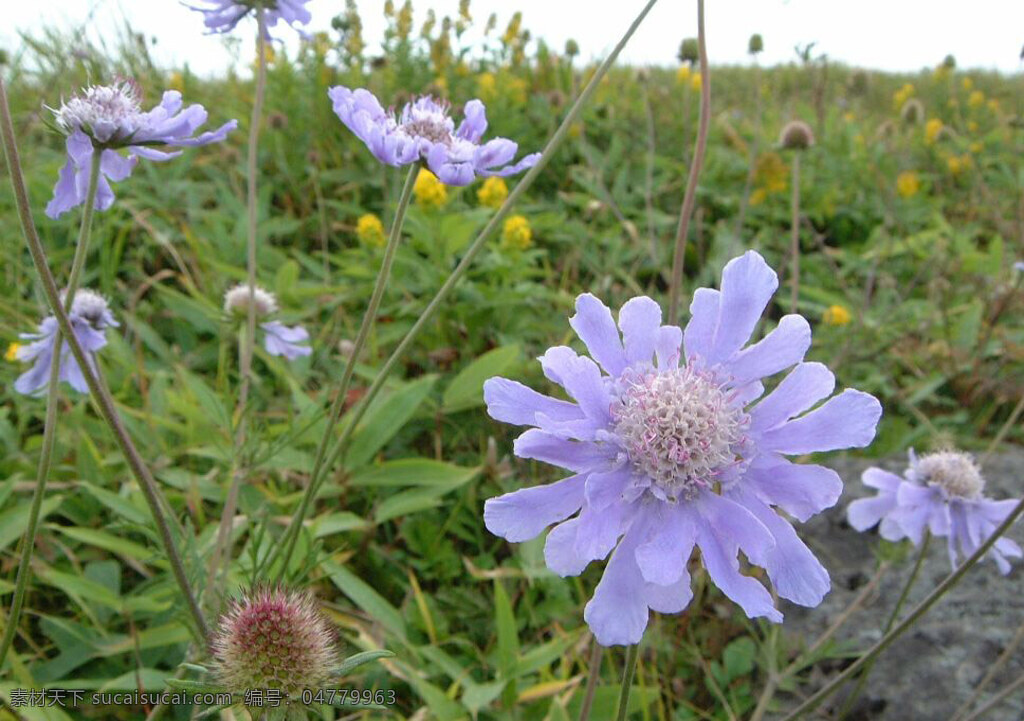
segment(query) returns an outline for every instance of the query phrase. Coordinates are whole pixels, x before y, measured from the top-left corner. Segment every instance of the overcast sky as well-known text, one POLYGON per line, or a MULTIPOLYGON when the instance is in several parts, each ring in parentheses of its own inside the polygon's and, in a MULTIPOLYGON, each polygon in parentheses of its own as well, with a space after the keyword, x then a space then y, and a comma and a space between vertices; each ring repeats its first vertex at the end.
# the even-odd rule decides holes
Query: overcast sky
MULTIPOLYGON (((747 40, 752 33, 762 33, 766 47, 760 61, 769 65, 794 59, 794 46, 816 41, 815 52, 852 65, 895 71, 914 71, 939 63, 948 52, 954 54, 960 67, 1020 72, 1019 56, 1024 38, 1024 3, 1019 0, 974 0, 968 3, 925 0, 707 0, 708 52, 712 63, 746 63, 747 40)), ((202 35, 201 16, 173 0, 3 0, 3 24, 0 30, 0 47, 17 52, 19 31, 33 32, 48 23, 67 28, 76 27, 90 18, 91 35, 106 33, 127 17, 136 30, 159 40, 153 52, 159 62, 173 66, 187 61, 195 73, 212 74, 224 67, 231 57, 220 38, 202 35)), ((513 10, 523 11, 524 26, 559 49, 570 36, 578 41, 584 59, 600 57, 610 49, 643 3, 639 0, 472 0, 471 11, 480 26, 492 11, 497 12, 502 29, 513 10)), ((622 55, 625 61, 636 64, 674 64, 680 38, 696 34, 695 0, 661 0, 622 55)), ((383 30, 382 0, 357 0, 364 22, 364 37, 373 49, 383 30)), ((331 17, 344 9, 344 0, 311 0, 312 30, 328 30, 331 17)), ((458 0, 414 0, 417 26, 431 6, 439 16, 457 14, 458 0)), ((235 33, 249 40, 255 29, 248 21, 235 33)), ((277 34, 293 46, 296 34, 282 30, 277 34)))

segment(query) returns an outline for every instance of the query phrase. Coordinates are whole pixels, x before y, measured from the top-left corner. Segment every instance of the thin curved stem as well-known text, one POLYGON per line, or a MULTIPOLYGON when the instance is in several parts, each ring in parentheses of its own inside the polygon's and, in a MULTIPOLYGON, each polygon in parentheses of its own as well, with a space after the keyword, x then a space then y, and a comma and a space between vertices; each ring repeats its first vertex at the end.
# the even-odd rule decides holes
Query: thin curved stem
MULTIPOLYGON (((353 418, 345 427, 328 456, 326 469, 330 469, 344 453, 356 427, 383 386, 390 373, 418 335, 431 319, 447 296, 466 273, 477 255, 494 233, 521 195, 529 188, 568 134, 569 130, 609 69, 657 0, 649 0, 609 55, 602 63, 589 81, 544 149, 539 160, 526 174, 466 250, 460 262, 389 357, 353 411, 353 418)), ((293 528, 300 528, 305 516, 297 512, 292 519, 293 528)), ((315 498, 319 488, 311 483, 303 497, 315 498)))
POLYGON ((618 704, 618 709, 616 717, 617 721, 625 721, 628 709, 628 703, 639 654, 639 644, 635 644, 628 647, 618 704))
POLYGON ((701 83, 701 101, 698 130, 693 160, 691 164, 677 229, 670 287, 668 322, 672 324, 677 323, 689 225, 696 199, 696 191, 706 149, 710 120, 710 78, 706 48, 706 41, 704 25, 704 0, 697 0, 698 20, 698 46, 701 83))
POLYGON ((49 267, 45 252, 34 225, 16 143, 4 81, 0 77, 0 130, 22 230, 36 270, 40 278, 48 304, 79 366, 101 413, 112 431, 130 469, 140 486, 152 514, 172 571, 194 623, 198 640, 205 642, 208 628, 189 584, 186 572, 160 504, 160 492, 153 477, 127 432, 118 414, 114 400, 104 386, 99 383, 85 353, 73 332, 70 320, 62 305, 59 291, 49 267))
POLYGON ((235 415, 237 426, 235 435, 234 454, 230 484, 218 528, 216 543, 211 557, 208 576, 209 597, 207 605, 215 603, 216 580, 222 559, 229 544, 241 481, 245 474, 247 462, 242 458, 248 427, 247 405, 251 382, 256 326, 256 310, 255 295, 257 271, 258 211, 258 198, 257 191, 259 131, 262 118, 266 84, 266 31, 264 9, 258 8, 256 12, 257 26, 257 66, 254 103, 251 114, 248 141, 247 190, 247 283, 249 291, 245 330, 239 340, 239 367, 240 383, 235 415))
POLYGON ((977 685, 970 696, 954 713, 949 721, 959 721, 968 711, 999 671, 1013 655, 1018 647, 1024 639, 1024 622, 1018 628, 1013 638, 993 664, 987 670, 985 675, 977 685))
MULTIPOLYGON (((378 310, 389 280, 395 254, 400 241, 406 213, 411 199, 419 166, 415 164, 409 168, 396 208, 389 237, 373 291, 334 398, 325 430, 318 445, 307 491, 302 498, 296 518, 304 519, 314 499, 310 490, 319 486, 321 477, 324 472, 328 448, 335 427, 340 419, 356 365, 376 319, 378 310)), ((288 527, 284 541, 277 549, 285 548, 284 559, 277 576, 278 583, 284 576, 301 531, 301 522, 288 527)))
MULTIPOLYGON (((883 636, 889 632, 897 619, 911 591, 917 580, 929 547, 931 536, 930 532, 926 530, 922 543, 912 570, 882 631, 883 636)), ((841 721, 850 711, 866 685, 874 664, 874 660, 865 666, 852 693, 845 701, 839 713, 839 720, 841 721)))
MULTIPOLYGON (((0 640, 0 668, 2 666, 15 634, 31 574, 30 568, 43 498, 52 464, 52 456, 56 441, 57 409, 60 397, 58 385, 63 335, 58 329, 54 337, 54 350, 49 371, 44 421, 43 438, 35 486, 30 507, 28 524, 23 538, 11 607, 3 636, 0 640)), ((101 152, 93 152, 89 180, 80 229, 64 298, 64 311, 69 313, 73 304, 84 262, 87 255, 100 168, 101 152)))
POLYGON ((797 313, 800 277, 800 169, 801 155, 800 151, 796 151, 793 159, 791 200, 791 246, 790 250, 791 258, 791 294, 790 313, 797 313))
POLYGON ((1022 675, 1006 686, 998 692, 985 704, 965 719, 964 721, 976 721, 1003 702, 1007 698, 1019 689, 1024 686, 1024 675, 1022 675))
POLYGON ((979 548, 952 573, 947 577, 898 624, 860 658, 848 667, 825 686, 802 703, 787 716, 783 721, 792 721, 806 712, 813 711, 829 696, 882 652, 907 630, 937 602, 950 589, 958 583, 968 570, 984 557, 995 543, 1024 512, 1024 499, 1022 499, 1005 519, 979 548))
POLYGON ((600 677, 600 671, 602 659, 602 647, 595 638, 591 640, 592 645, 588 668, 588 679, 583 700, 581 706, 578 721, 588 721, 592 707, 596 690, 600 677))

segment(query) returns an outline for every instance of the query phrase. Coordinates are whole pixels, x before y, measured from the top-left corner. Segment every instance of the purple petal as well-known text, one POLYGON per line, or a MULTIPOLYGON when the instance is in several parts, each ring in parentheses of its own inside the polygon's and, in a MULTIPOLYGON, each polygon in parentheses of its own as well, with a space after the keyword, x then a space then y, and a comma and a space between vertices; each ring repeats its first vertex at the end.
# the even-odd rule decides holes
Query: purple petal
POLYGON ((111 180, 117 182, 122 181, 129 177, 135 165, 135 158, 128 157, 124 157, 115 151, 111 150, 104 150, 101 156, 100 165, 101 172, 111 180))
POLYGON ((871 467, 863 472, 861 480, 867 486, 894 493, 898 490, 899 485, 904 482, 902 478, 892 473, 876 467, 871 467))
POLYGON ((803 363, 795 367, 766 398, 751 410, 751 432, 767 431, 780 425, 811 407, 820 400, 827 397, 832 393, 835 383, 834 376, 826 366, 820 363, 803 363))
POLYGON ((69 157, 59 172, 58 180, 54 188, 54 195, 46 207, 45 214, 52 219, 57 219, 61 215, 82 202, 77 198, 75 179, 75 169, 73 160, 69 157))
POLYGON ((516 425, 533 426, 543 425, 538 419, 540 414, 549 419, 562 422, 584 419, 585 415, 579 406, 571 402, 555 399, 537 392, 518 382, 499 377, 493 377, 483 383, 483 394, 489 415, 496 420, 516 425))
POLYGON ((778 285, 777 276, 759 253, 748 250, 745 254, 728 262, 723 270, 718 318, 714 336, 713 348, 706 359, 709 363, 724 362, 740 349, 749 338, 778 285))
POLYGON ((761 448, 784 454, 801 454, 855 447, 863 447, 869 444, 874 437, 882 409, 877 399, 866 393, 849 389, 829 400, 819 408, 803 416, 763 433, 761 440, 761 448))
POLYGON ((571 397, 576 400, 586 417, 603 424, 611 423, 610 410, 612 399, 596 364, 589 358, 577 355, 574 351, 563 346, 556 346, 548 350, 540 359, 545 375, 562 386, 571 397))
POLYGON ((558 525, 549 533, 545 543, 545 561, 549 569, 563 577, 579 575, 591 561, 605 558, 613 549, 621 533, 624 507, 620 505, 614 505, 600 512, 594 512, 586 508, 581 511, 580 515, 558 525))
POLYGON ((478 175, 485 176, 491 176, 508 177, 519 173, 526 169, 531 168, 540 160, 542 154, 538 152, 525 156, 518 162, 513 165, 506 166, 497 170, 477 168, 478 175))
POLYGON ((877 496, 854 500, 847 506, 847 519, 849 523, 855 530, 863 532, 879 523, 885 517, 896 507, 896 494, 882 493, 877 496))
POLYGON ((473 153, 472 164, 478 170, 487 170, 499 166, 503 166, 511 162, 517 152, 518 146, 515 142, 505 138, 494 138, 477 148, 473 153))
POLYGON ((312 348, 306 345, 300 345, 309 339, 308 331, 300 326, 289 327, 275 321, 271 321, 260 324, 265 333, 264 346, 268 353, 272 355, 286 357, 289 361, 301 356, 309 356, 312 352, 312 348))
POLYGON ((696 541, 697 525, 688 504, 658 504, 655 509, 648 513, 655 515, 650 524, 653 530, 647 540, 639 544, 636 550, 636 561, 645 580, 650 584, 668 586, 684 579, 688 588, 690 580, 686 567, 696 541))
POLYGON ((799 520, 804 521, 836 503, 842 492, 843 484, 837 473, 823 466, 796 464, 778 456, 761 456, 752 463, 742 481, 744 485, 749 485, 764 502, 781 508, 799 520))
POLYGON ((538 429, 532 429, 523 433, 514 443, 514 452, 517 457, 537 460, 576 472, 591 471, 605 465, 614 458, 614 450, 590 442, 565 440, 538 429))
POLYGON ((734 383, 738 385, 775 374, 802 361, 811 343, 811 329, 804 317, 797 315, 787 315, 780 320, 779 325, 757 343, 739 352, 728 362, 726 369, 734 378, 734 383))
POLYGON ((626 360, 617 328, 610 311, 601 301, 591 294, 587 293, 579 296, 576 301, 576 314, 569 319, 570 325, 586 346, 591 356, 612 376, 619 376, 626 367, 626 360))
POLYGON ((631 366, 638 363, 651 364, 659 338, 662 316, 661 307, 649 297, 636 297, 626 302, 620 309, 618 323, 622 331, 623 343, 625 348, 626 362, 631 366))
POLYGON ((490 532, 511 542, 522 542, 536 537, 547 527, 565 519, 577 512, 583 504, 586 475, 575 475, 551 484, 521 489, 486 501, 484 508, 485 525, 490 532))
POLYGON ((597 511, 601 511, 616 502, 622 500, 622 495, 632 479, 632 471, 629 464, 623 464, 618 467, 606 472, 594 472, 590 474, 586 482, 586 499, 589 507, 597 511))
POLYGON ((663 370, 678 368, 681 358, 680 352, 682 341, 682 330, 677 326, 666 325, 659 328, 656 346, 656 353, 658 368, 663 370))
POLYGON ((700 288, 694 292, 690 307, 691 318, 684 331, 683 338, 683 343, 685 350, 685 357, 689 360, 698 357, 706 360, 712 355, 715 331, 717 327, 721 294, 716 289, 700 288))
POLYGON ((478 99, 473 99, 466 103, 464 110, 464 120, 460 125, 457 132, 458 136, 473 143, 478 143, 488 126, 485 107, 483 103, 478 99))
POLYGON ((632 645, 640 642, 647 625, 649 614, 647 603, 642 592, 644 582, 634 557, 638 532, 629 532, 616 550, 608 564, 591 600, 587 604, 584 611, 584 618, 599 643, 604 646, 617 645, 632 645))

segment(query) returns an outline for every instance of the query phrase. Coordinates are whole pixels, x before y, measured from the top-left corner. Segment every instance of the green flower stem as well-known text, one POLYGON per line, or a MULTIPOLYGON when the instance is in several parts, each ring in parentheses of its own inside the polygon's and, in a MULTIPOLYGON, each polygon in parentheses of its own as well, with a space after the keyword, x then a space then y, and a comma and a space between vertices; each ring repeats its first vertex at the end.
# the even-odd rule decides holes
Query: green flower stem
POLYGON ((627 715, 628 703, 639 654, 639 644, 635 644, 628 647, 619 698, 617 715, 616 717, 617 721, 625 721, 627 715))
MULTIPOLYGON (((530 187, 567 135, 570 127, 576 120, 587 102, 622 50, 657 1, 649 0, 609 55, 602 63, 579 96, 545 147, 536 165, 528 171, 467 249, 460 262, 389 357, 354 410, 352 419, 345 427, 328 457, 326 468, 331 469, 345 451, 354 430, 381 389, 390 373, 418 335, 431 319, 451 291, 468 270, 476 256, 500 225, 521 195, 530 187)), ((301 507, 307 510, 295 513, 291 526, 295 529, 300 528, 310 505, 310 501, 316 497, 321 480, 317 485, 310 484, 306 489, 301 507)), ((282 565, 287 566, 291 556, 285 555, 282 565)))
POLYGON ((372 294, 332 404, 327 425, 318 446, 306 494, 301 499, 299 510, 295 517, 301 520, 288 527, 283 543, 277 545, 278 550, 286 547, 284 554, 285 561, 278 571, 278 584, 283 578, 300 534, 301 522, 308 512, 314 496, 308 490, 319 486, 321 477, 324 473, 328 447, 333 436, 333 431, 341 416, 357 362, 365 345, 375 321, 390 275, 395 254, 400 241, 406 213, 412 196, 419 165, 415 164, 410 167, 392 220, 390 234, 372 294))
POLYGON ((581 706, 578 721, 588 721, 592 707, 597 686, 599 682, 603 648, 596 639, 592 639, 591 643, 592 647, 588 667, 588 679, 584 697, 581 706))
MULTIPOLYGON (((883 636, 890 631, 903 608, 911 590, 916 583, 930 544, 931 536, 930 532, 926 530, 913 568, 882 631, 883 636)), ((839 721, 843 720, 850 711, 866 685, 875 661, 873 661, 865 666, 859 677, 858 682, 853 691, 845 701, 838 715, 839 721)))
POLYGON ((259 134, 266 88, 266 47, 264 10, 258 6, 256 10, 257 30, 257 66, 254 103, 252 108, 248 139, 247 190, 247 281, 249 292, 245 329, 239 340, 239 367, 240 383, 235 415, 237 425, 234 445, 235 457, 232 464, 230 485, 227 493, 209 566, 208 585, 211 591, 206 603, 215 604, 216 579, 222 557, 230 540, 230 529, 236 510, 241 481, 246 474, 246 462, 240 457, 246 442, 248 423, 246 411, 251 382, 256 326, 255 292, 257 271, 258 209, 257 185, 259 134))
POLYGON ((151 511, 172 570, 195 625, 192 630, 204 644, 208 634, 205 621, 190 587, 181 557, 174 543, 171 531, 160 504, 160 492, 156 482, 130 438, 118 414, 114 400, 104 386, 99 383, 84 351, 72 331, 70 320, 62 305, 58 288, 49 267, 44 249, 35 228, 16 143, 5 84, 0 77, 0 127, 8 170, 11 178, 17 208, 24 236, 48 303, 71 350, 81 368, 92 395, 105 420, 110 427, 130 469, 139 484, 151 511))
POLYGON ((963 721, 975 721, 986 715, 1019 689, 1024 686, 1024 674, 992 696, 990 700, 963 721))
POLYGON ((862 656, 838 675, 829 683, 793 710, 783 721, 791 721, 817 708, 821 703, 904 633, 940 599, 950 589, 958 583, 968 570, 984 557, 995 543, 1024 512, 1024 498, 979 548, 909 613, 907 617, 890 631, 862 656))
POLYGON ((689 225, 696 199, 696 190, 705 154, 710 121, 710 82, 704 23, 704 0, 697 0, 698 20, 698 46, 701 82, 701 100, 698 130, 693 160, 691 164, 676 234, 670 290, 668 321, 671 325, 677 323, 689 225))
MULTIPOLYGON (((0 668, 2 666, 15 634, 31 574, 30 567, 41 508, 52 463, 52 456, 56 438, 59 373, 61 354, 59 350, 64 342, 62 334, 58 329, 54 338, 54 351, 49 371, 42 446, 37 472, 36 486, 33 492, 28 523, 23 539, 11 607, 3 636, 0 640, 0 668)), ((94 152, 92 156, 89 181, 81 224, 64 301, 64 313, 70 313, 87 252, 100 170, 101 152, 94 152)))
POLYGON ((800 226, 800 165, 801 151, 797 150, 794 155, 792 168, 791 209, 791 247, 790 251, 791 257, 791 294, 790 313, 797 313, 800 277, 800 242, 799 238, 800 226))

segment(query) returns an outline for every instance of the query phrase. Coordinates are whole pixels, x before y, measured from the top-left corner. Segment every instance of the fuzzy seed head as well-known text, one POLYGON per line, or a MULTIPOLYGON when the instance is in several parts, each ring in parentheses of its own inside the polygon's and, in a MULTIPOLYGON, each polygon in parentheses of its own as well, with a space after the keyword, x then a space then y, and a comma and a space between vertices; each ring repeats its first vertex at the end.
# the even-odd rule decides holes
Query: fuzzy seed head
POLYGON ((95 329, 102 330, 109 325, 110 314, 107 300, 97 292, 84 288, 76 291, 74 300, 71 307, 71 315, 84 320, 95 329))
POLYGON ((454 141, 454 123, 449 114, 449 107, 447 103, 439 101, 429 96, 424 96, 406 106, 398 119, 398 128, 411 138, 425 140, 431 143, 442 143, 450 146, 454 141))
POLYGON ((232 693, 241 694, 250 689, 278 689, 293 699, 298 698, 303 690, 320 688, 328 681, 338 661, 333 632, 310 594, 279 589, 258 589, 235 600, 229 610, 221 619, 212 646, 218 679, 232 693))
POLYGON ((915 98, 911 98, 905 102, 901 110, 901 118, 904 123, 910 125, 916 125, 921 123, 925 116, 925 111, 923 103, 919 100, 915 98))
POLYGON ((627 452, 637 474, 649 478, 655 495, 671 500, 692 497, 698 489, 714 482, 721 472, 736 461, 750 418, 733 404, 730 396, 710 374, 687 366, 664 373, 651 373, 627 380, 625 388, 612 408, 615 430, 627 452))
POLYGON ((970 455, 958 451, 946 450, 922 456, 913 469, 913 475, 921 482, 938 486, 951 496, 968 499, 980 498, 985 483, 978 467, 970 455))
POLYGON ((250 293, 250 287, 246 284, 240 284, 231 288, 225 293, 224 302, 224 309, 228 314, 238 316, 247 316, 250 298, 254 301, 255 313, 258 319, 264 318, 275 313, 278 308, 275 296, 271 293, 258 286, 253 286, 250 293))
POLYGON ((795 120, 788 123, 784 126, 780 134, 779 144, 783 149, 792 150, 804 150, 815 144, 815 140, 813 132, 809 125, 803 121, 795 120))
POLYGON ((135 81, 125 80, 108 86, 91 86, 84 88, 80 94, 63 103, 54 113, 58 126, 69 134, 79 129, 92 136, 97 134, 108 137, 112 129, 130 127, 139 123, 143 114, 140 107, 141 93, 135 81))
POLYGON ((691 64, 695 64, 699 58, 699 47, 697 38, 687 38, 682 41, 678 54, 679 61, 691 64))
POLYGON ((764 48, 762 35, 755 33, 750 38, 748 44, 748 54, 755 55, 761 53, 764 48))

